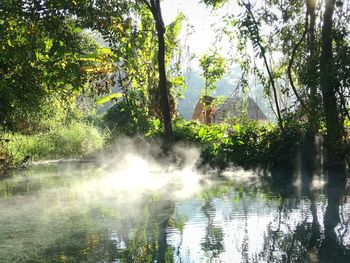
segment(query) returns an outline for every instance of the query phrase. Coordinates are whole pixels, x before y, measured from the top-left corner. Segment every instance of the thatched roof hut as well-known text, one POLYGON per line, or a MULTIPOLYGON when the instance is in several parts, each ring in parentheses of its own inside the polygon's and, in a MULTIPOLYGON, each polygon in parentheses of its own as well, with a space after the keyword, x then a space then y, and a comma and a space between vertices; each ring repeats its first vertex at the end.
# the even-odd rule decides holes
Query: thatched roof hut
MULTIPOLYGON (((233 98, 228 98, 221 106, 217 111, 215 115, 215 122, 218 123, 223 121, 228 118, 240 116, 245 109, 244 108, 244 101, 242 98, 238 97, 231 97, 233 98)), ((268 120, 266 116, 261 110, 254 100, 252 98, 248 97, 246 103, 248 118, 252 120, 266 121, 268 120)))
MULTIPOLYGON (((247 110, 248 118, 252 120, 266 121, 268 120, 265 114, 261 110, 254 100, 248 96, 246 103, 245 104, 243 98, 237 97, 231 97, 226 99, 224 103, 217 109, 212 108, 210 112, 211 114, 211 122, 219 123, 229 118, 241 116, 244 109, 244 105, 247 106, 247 110)), ((204 107, 203 103, 201 99, 199 99, 196 105, 192 116, 192 120, 196 120, 202 123, 206 123, 206 111, 204 107)))

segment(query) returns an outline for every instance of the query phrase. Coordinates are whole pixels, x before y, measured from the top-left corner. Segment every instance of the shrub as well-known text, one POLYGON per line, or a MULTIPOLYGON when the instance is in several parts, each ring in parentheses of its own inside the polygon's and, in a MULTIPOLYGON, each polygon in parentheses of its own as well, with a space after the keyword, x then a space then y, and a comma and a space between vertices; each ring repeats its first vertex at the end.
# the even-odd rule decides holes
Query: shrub
MULTIPOLYGON (((207 125, 201 124, 195 121, 186 121, 182 118, 178 118, 173 121, 173 129, 176 141, 197 145, 201 150, 202 162, 217 167, 223 168, 230 164, 240 165, 244 167, 267 166, 276 161, 283 162, 290 162, 294 155, 300 140, 303 128, 294 122, 289 122, 283 135, 279 128, 274 125, 245 119, 239 119, 231 124, 224 123, 207 125)), ((160 119, 152 119, 148 121, 148 130, 142 135, 154 139, 164 138, 164 129, 160 119)), ((132 129, 134 134, 138 134, 142 133, 140 129, 134 130, 130 127, 129 134, 132 129)))
POLYGON ((174 132, 177 140, 197 143, 202 148, 202 156, 203 162, 222 168, 231 163, 245 167, 267 165, 272 161, 277 160, 281 161, 290 159, 297 147, 301 134, 298 127, 290 127, 283 136, 278 128, 270 124, 261 124, 255 121, 251 121, 247 120, 243 123, 230 125, 225 123, 219 124, 205 125, 194 122, 189 122, 179 119, 174 122, 174 132))

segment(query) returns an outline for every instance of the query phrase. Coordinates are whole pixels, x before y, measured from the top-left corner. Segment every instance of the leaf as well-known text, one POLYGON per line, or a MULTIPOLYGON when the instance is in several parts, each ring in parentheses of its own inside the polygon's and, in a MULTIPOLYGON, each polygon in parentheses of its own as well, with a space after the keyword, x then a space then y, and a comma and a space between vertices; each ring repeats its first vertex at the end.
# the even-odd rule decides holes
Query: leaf
POLYGON ((51 48, 53 45, 53 40, 51 39, 47 39, 44 41, 45 45, 45 50, 48 52, 51 48))
POLYGON ((109 48, 98 48, 97 50, 99 54, 101 54, 112 55, 113 53, 113 51, 109 48))
POLYGON ((103 97, 97 100, 96 99, 96 104, 100 105, 108 102, 113 99, 117 99, 122 97, 124 95, 121 93, 113 93, 113 94, 103 97))
POLYGON ((206 137, 204 136, 208 133, 207 132, 205 128, 201 128, 198 133, 198 136, 201 138, 206 137))
POLYGON ((241 128, 239 124, 235 124, 237 125, 233 125, 232 128, 233 128, 235 132, 239 133, 241 130, 241 128))
POLYGON ((106 73, 113 72, 115 70, 115 66, 111 63, 110 64, 106 64, 101 66, 83 66, 82 65, 81 70, 88 73, 106 73))
POLYGON ((178 87, 180 86, 184 88, 184 89, 188 89, 187 88, 185 81, 185 78, 182 76, 177 76, 171 79, 172 84, 174 87, 178 87))
POLYGON ((161 124, 161 123, 160 119, 154 119, 153 124, 155 128, 155 129, 159 129, 161 124))
POLYGON ((237 143, 239 145, 244 145, 245 144, 242 140, 238 140, 237 143))

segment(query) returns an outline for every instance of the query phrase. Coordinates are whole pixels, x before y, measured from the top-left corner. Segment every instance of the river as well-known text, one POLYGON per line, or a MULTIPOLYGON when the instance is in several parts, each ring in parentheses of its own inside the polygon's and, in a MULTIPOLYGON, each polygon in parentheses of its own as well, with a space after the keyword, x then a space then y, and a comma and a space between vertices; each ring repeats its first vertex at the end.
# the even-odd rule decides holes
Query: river
POLYGON ((270 181, 262 180, 262 174, 236 169, 221 172, 201 173, 192 168, 166 170, 157 166, 150 168, 145 160, 135 158, 133 167, 122 167, 115 171, 112 165, 71 162, 35 166, 25 170, 15 172, 13 176, 0 181, 0 262, 341 262, 350 262, 350 194, 344 183, 325 188, 323 178, 318 178, 308 185, 309 192, 301 187, 300 179, 290 183, 274 185, 270 181))

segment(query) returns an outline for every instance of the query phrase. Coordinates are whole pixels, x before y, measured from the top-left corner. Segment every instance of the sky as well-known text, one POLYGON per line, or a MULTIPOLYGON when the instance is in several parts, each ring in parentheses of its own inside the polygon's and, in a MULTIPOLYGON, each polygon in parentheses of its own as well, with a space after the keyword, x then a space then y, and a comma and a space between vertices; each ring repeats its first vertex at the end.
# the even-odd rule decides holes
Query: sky
MULTIPOLYGON (((214 44, 215 40, 215 29, 223 25, 222 18, 223 10, 218 11, 214 11, 203 3, 199 3, 199 0, 166 0, 162 2, 162 13, 165 24, 171 23, 179 12, 181 12, 188 18, 188 24, 192 26, 191 34, 188 38, 187 43, 189 45, 191 52, 197 55, 197 58, 194 62, 194 68, 198 67, 196 60, 207 51, 212 48, 217 48, 224 56, 228 51, 229 42, 224 40, 219 43, 214 44)), ((185 36, 187 30, 183 30, 182 36, 185 36)))
POLYGON ((194 49, 201 53, 206 51, 210 47, 210 43, 214 41, 214 33, 210 29, 210 25, 218 21, 211 13, 209 9, 203 4, 199 4, 197 0, 167 0, 162 3, 162 9, 163 17, 165 24, 169 24, 175 18, 178 13, 182 12, 188 18, 188 22, 193 26, 193 31, 192 36, 190 40, 190 46, 194 49))

